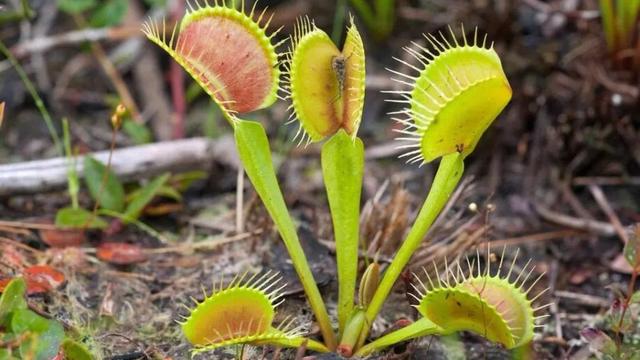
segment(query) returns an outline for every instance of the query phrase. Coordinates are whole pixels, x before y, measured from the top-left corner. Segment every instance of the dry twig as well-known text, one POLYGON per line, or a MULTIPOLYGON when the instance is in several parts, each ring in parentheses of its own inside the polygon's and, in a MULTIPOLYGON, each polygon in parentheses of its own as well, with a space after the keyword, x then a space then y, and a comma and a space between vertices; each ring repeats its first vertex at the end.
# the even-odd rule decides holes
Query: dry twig
MULTIPOLYGON (((194 138, 190 139, 162 142, 118 149, 113 152, 112 171, 124 181, 154 176, 166 172, 176 172, 200 169, 207 170, 214 159, 220 159, 228 165, 233 165, 232 162, 223 160, 230 152, 234 152, 236 148, 229 148, 227 142, 219 139, 215 141, 207 138, 194 138)), ((0 196, 37 193, 64 188, 67 183, 68 160, 62 157, 52 159, 0 165, 0 196)), ((90 155, 105 164, 109 156, 109 151, 101 151, 90 155)), ((83 156, 76 158, 76 170, 80 176, 83 172, 83 156)))
POLYGON ((46 37, 39 37, 16 45, 12 49, 16 57, 20 58, 28 55, 32 53, 45 52, 57 47, 87 42, 94 42, 104 40, 118 40, 141 35, 139 26, 120 26, 122 27, 102 28, 90 28, 78 30, 46 37))
POLYGON ((595 185, 589 185, 589 189, 594 198, 602 210, 607 216, 615 231, 625 245, 628 241, 628 236, 619 218, 612 208, 606 197, 602 191, 601 188, 595 185))

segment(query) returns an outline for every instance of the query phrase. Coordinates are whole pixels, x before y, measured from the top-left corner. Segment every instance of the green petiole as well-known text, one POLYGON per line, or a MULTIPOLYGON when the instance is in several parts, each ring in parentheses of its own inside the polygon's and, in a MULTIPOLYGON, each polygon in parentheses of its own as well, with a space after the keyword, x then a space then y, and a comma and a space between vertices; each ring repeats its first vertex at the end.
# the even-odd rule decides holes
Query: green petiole
POLYGON ((294 267, 299 277, 321 330, 326 346, 332 350, 336 348, 336 340, 326 308, 297 235, 295 227, 288 211, 273 168, 269 143, 264 128, 259 123, 236 119, 234 129, 235 139, 241 161, 248 176, 274 222, 288 251, 294 267))
POLYGON ((68 192, 71 199, 72 207, 75 209, 79 207, 78 197, 79 189, 79 183, 78 176, 76 168, 76 160, 72 152, 71 145, 71 139, 68 119, 63 118, 63 135, 65 155, 67 159, 68 163, 67 176, 68 192))
POLYGON ((366 324, 360 337, 359 343, 360 347, 366 339, 370 326, 378 313, 396 281, 414 253, 420 245, 426 234, 448 200, 458 183, 463 173, 464 168, 463 155, 457 152, 443 156, 428 195, 407 237, 396 254, 392 262, 386 270, 380 283, 366 311, 366 324))
POLYGON ((383 349, 391 345, 419 337, 438 334, 441 335, 445 333, 444 329, 438 326, 425 317, 424 317, 407 326, 383 336, 368 344, 360 348, 355 354, 355 355, 360 357, 369 355, 376 351, 383 349))
POLYGON ((354 139, 343 130, 341 130, 322 146, 321 160, 323 175, 332 217, 335 239, 339 289, 338 309, 339 333, 342 334, 345 324, 353 309, 357 274, 358 256, 360 203, 364 164, 364 149, 362 141, 358 138, 354 139))

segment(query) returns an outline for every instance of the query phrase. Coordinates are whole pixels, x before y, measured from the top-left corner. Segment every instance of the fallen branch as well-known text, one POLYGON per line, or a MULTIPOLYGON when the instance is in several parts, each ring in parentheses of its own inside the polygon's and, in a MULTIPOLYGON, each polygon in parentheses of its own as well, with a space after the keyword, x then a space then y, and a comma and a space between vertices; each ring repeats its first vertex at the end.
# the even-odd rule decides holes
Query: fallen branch
MULTIPOLYGON (((112 168, 121 180, 127 181, 134 179, 147 178, 165 172, 175 172, 195 170, 208 170, 213 160, 219 160, 230 166, 237 167, 235 148, 230 137, 224 137, 216 140, 205 138, 196 138, 163 142, 118 149, 113 152, 112 168)), ((65 187, 67 183, 68 159, 61 157, 51 159, 0 165, 0 196, 37 193, 61 189, 65 187)), ((108 150, 90 154, 101 162, 106 163, 109 154, 108 150)), ((82 177, 84 156, 79 156, 76 162, 77 173, 82 177)))
POLYGON ((626 244, 628 241, 628 237, 623 225, 604 194, 601 188, 596 185, 589 185, 588 188, 594 198, 602 210, 607 216, 611 225, 612 225, 620 239, 626 244))
POLYGON ((592 185, 605 186, 636 186, 640 185, 640 177, 607 177, 603 176, 599 177, 598 176, 594 177, 577 177, 573 178, 572 185, 577 186, 588 186, 592 185))
POLYGON ((20 58, 32 53, 44 52, 56 47, 67 45, 72 45, 80 43, 100 41, 106 39, 115 40, 137 36, 142 36, 140 32, 139 26, 121 26, 123 27, 103 28, 89 28, 46 37, 37 38, 17 45, 12 49, 16 57, 20 58))

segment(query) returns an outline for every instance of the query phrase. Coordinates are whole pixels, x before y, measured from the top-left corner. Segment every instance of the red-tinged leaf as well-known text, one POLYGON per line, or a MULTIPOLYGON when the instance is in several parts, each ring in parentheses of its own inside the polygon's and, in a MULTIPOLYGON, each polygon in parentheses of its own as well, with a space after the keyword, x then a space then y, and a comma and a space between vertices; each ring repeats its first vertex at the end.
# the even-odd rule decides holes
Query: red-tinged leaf
POLYGON ((113 264, 124 265, 139 263, 146 261, 147 257, 144 251, 144 249, 137 245, 133 244, 110 242, 105 242, 100 245, 97 250, 97 257, 102 260, 113 264))
POLYGON ((80 229, 50 229, 44 230, 44 229, 39 231, 40 239, 46 244, 52 247, 62 247, 79 246, 86 241, 86 235, 84 231, 80 229))
POLYGON ((241 113, 252 111, 261 107, 263 101, 269 94, 273 82, 271 65, 264 49, 254 35, 247 31, 247 26, 235 20, 221 16, 198 19, 187 24, 180 33, 177 44, 176 49, 187 61, 210 85, 209 91, 216 94, 221 102, 233 102, 227 107, 241 113))
MULTIPOLYGON (((29 295, 41 294, 46 293, 52 290, 51 286, 43 282, 28 278, 25 278, 26 288, 26 294, 29 295)), ((4 291, 7 286, 14 278, 5 278, 0 280, 0 293, 4 292, 4 291)))
POLYGON ((169 53, 200 85, 212 97, 226 110, 242 113, 250 112, 271 105, 276 99, 279 75, 278 59, 270 37, 266 35, 259 16, 257 20, 253 20, 253 12, 246 14, 234 8, 216 4, 215 6, 203 6, 188 12, 176 32, 176 38, 165 43, 167 39, 156 24, 150 23, 144 25, 144 31, 148 38, 169 53))
POLYGON ((36 290, 41 288, 46 292, 57 288, 64 283, 65 279, 64 274, 48 265, 34 265, 24 270, 23 275, 27 282, 28 293, 31 286, 36 290))
POLYGON ((41 282, 32 279, 28 279, 26 280, 27 288, 27 295, 43 294, 49 292, 53 290, 50 286, 45 283, 41 282))
POLYGON ((402 319, 398 319, 394 324, 394 326, 398 328, 402 328, 410 325, 414 322, 409 319, 405 318, 400 318, 402 319))

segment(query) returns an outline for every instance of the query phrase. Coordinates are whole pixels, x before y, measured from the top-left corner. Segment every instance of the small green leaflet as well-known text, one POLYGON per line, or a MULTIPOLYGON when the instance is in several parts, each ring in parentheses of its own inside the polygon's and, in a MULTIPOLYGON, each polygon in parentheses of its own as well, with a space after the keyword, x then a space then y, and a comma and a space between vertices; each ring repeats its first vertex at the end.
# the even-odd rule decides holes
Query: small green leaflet
POLYGON ((68 207, 59 210, 56 215, 55 224, 57 227, 64 228, 94 228, 103 229, 107 227, 108 223, 100 217, 94 215, 86 209, 68 207))
POLYGON ((132 220, 138 218, 144 208, 157 194, 170 177, 171 176, 167 173, 157 177, 140 189, 132 199, 123 215, 124 215, 124 219, 128 219, 132 220))
POLYGON ((92 157, 88 156, 84 158, 84 178, 90 193, 94 201, 100 202, 100 207, 117 212, 122 212, 124 208, 124 202, 125 194, 123 185, 113 172, 109 170, 99 161, 92 157))

